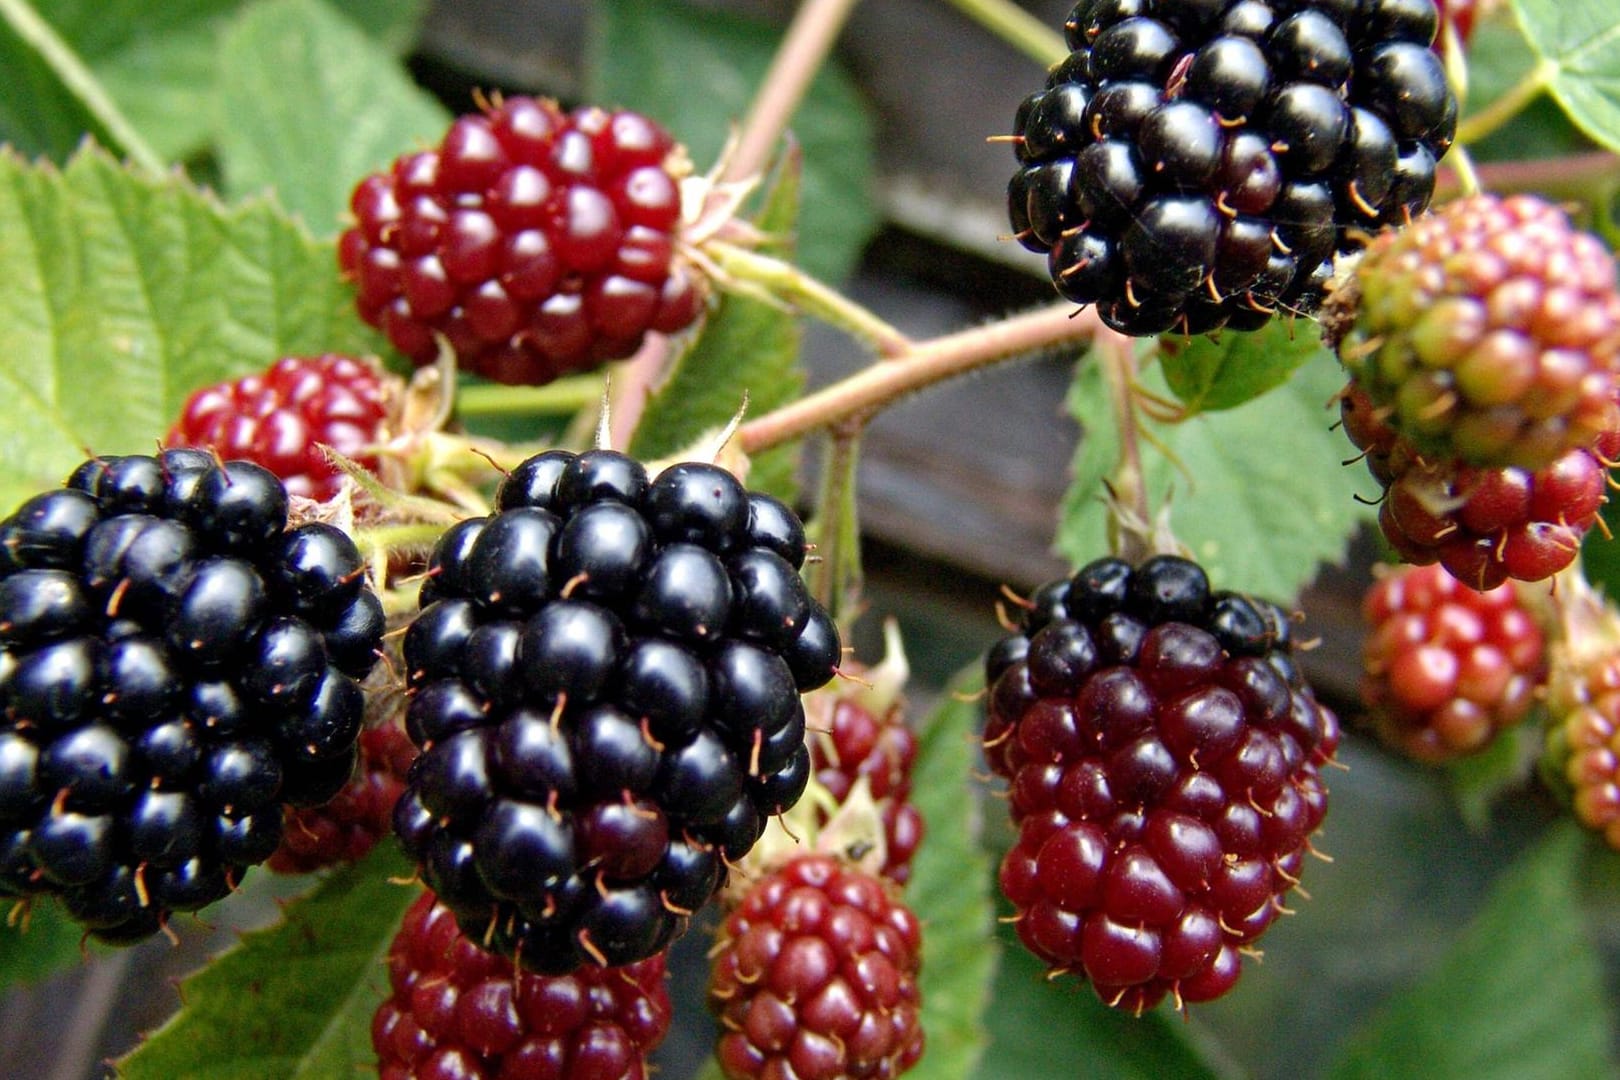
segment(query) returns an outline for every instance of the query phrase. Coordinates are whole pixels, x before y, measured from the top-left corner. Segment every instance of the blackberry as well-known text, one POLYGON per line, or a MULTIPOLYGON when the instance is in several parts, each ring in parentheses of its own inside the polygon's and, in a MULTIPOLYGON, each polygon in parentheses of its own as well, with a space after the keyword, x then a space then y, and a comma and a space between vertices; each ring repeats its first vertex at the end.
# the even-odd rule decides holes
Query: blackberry
POLYGON ((1591 448, 1601 434, 1620 425, 1615 399, 1620 368, 1620 299, 1614 260, 1597 236, 1575 230, 1562 210, 1531 196, 1479 196, 1452 202, 1402 232, 1380 237, 1366 250, 1348 287, 1337 292, 1325 321, 1341 359, 1388 424, 1432 460, 1458 459, 1472 466, 1542 469, 1570 450, 1591 448))
POLYGON ((346 535, 322 523, 288 526, 286 491, 271 473, 248 461, 223 464, 198 449, 170 449, 159 455, 92 459, 75 471, 66 488, 35 496, 0 523, 0 817, 7 859, 0 890, 11 895, 56 894, 93 935, 120 943, 155 933, 173 910, 196 910, 230 891, 248 866, 264 861, 280 843, 283 806, 324 802, 336 793, 352 770, 364 699, 357 681, 369 672, 381 634, 380 605, 364 581, 359 553, 346 535))
POLYGON ((1128 335, 1257 328, 1279 309, 1310 314, 1319 307, 1335 256, 1358 249, 1367 234, 1403 224, 1429 205, 1436 163, 1453 140, 1458 112, 1438 59, 1428 48, 1438 26, 1431 0, 1380 0, 1358 6, 1317 0, 1218 0, 1191 6, 1163 0, 1080 0, 1064 25, 1071 54, 1018 109, 1013 139, 1020 168, 1008 186, 1009 214, 1016 239, 1045 256, 1057 292, 1079 304, 1095 304, 1105 324, 1128 335))
POLYGON ((395 828, 428 882, 471 937, 541 973, 565 973, 587 963, 615 966, 650 957, 676 936, 758 838, 768 818, 793 806, 810 778, 801 695, 829 681, 841 656, 837 630, 798 580, 805 553, 803 529, 785 505, 746 489, 719 466, 683 461, 650 478, 639 461, 608 450, 582 452, 548 451, 518 466, 499 489, 496 514, 449 529, 432 554, 417 616, 402 641, 409 694, 405 727, 422 752, 396 810, 395 828))
POLYGON ((1269 602, 1211 589, 1202 569, 1185 559, 1159 555, 1134 568, 1118 559, 1101 559, 1037 591, 1015 632, 994 646, 987 659, 988 715, 983 740, 988 763, 1009 782, 1010 806, 1019 837, 1000 867, 1000 887, 1016 909, 1020 940, 1056 971, 1082 976, 1108 1004, 1141 1012, 1172 993, 1179 1003, 1214 999, 1230 989, 1241 972, 1241 954, 1267 927, 1298 880, 1310 838, 1325 814, 1327 793, 1319 774, 1340 740, 1338 722, 1315 698, 1293 662, 1290 618, 1269 602))
POLYGON ((1364 672, 1360 694, 1383 740, 1419 761, 1441 762, 1483 749, 1498 732, 1523 720, 1544 680, 1543 634, 1511 581, 1482 593, 1459 583, 1439 566, 1394 569, 1379 578, 1363 598, 1362 613, 1369 630, 1362 651, 1364 672))
POLYGON ((720 929, 709 982, 709 1002, 724 1029, 715 1052, 724 1075, 734 1080, 792 1076, 812 1080, 859 1076, 896 1077, 910 1070, 922 1056, 924 1043, 917 976, 920 963, 921 927, 915 915, 897 898, 892 884, 845 866, 825 854, 801 855, 755 884, 720 929))
POLYGON ((439 333, 449 340, 463 369, 504 383, 537 384, 634 353, 648 332, 674 333, 693 323, 704 307, 704 281, 676 248, 684 154, 666 131, 639 113, 583 107, 566 114, 552 101, 513 96, 455 121, 438 146, 397 158, 389 171, 370 175, 355 188, 350 203, 355 222, 339 239, 338 254, 342 273, 356 284, 358 312, 418 366, 433 362, 439 333))
POLYGON ((557 1080, 564 1077, 644 1080, 650 1070, 645 1059, 668 1032, 671 1016, 663 954, 617 968, 588 968, 572 974, 549 977, 515 968, 509 960, 489 954, 458 931, 453 915, 429 892, 414 901, 388 951, 389 994, 374 1014, 370 1032, 381 1080, 407 1080, 414 1077, 500 1077, 504 1080, 557 1080))
POLYGON ((1569 449, 1550 465, 1534 471, 1516 467, 1478 468, 1453 460, 1430 461, 1386 424, 1357 383, 1350 384, 1340 403, 1347 433, 1364 454, 1370 472, 1386 490, 1379 511, 1379 526, 1402 561, 1418 565, 1440 564, 1463 584, 1478 591, 1491 590, 1509 579, 1534 582, 1551 576, 1573 563, 1584 535, 1595 522, 1605 501, 1609 463, 1620 450, 1620 429, 1606 432, 1592 449, 1569 449))
POLYGON ((402 388, 398 379, 383 373, 372 363, 339 353, 280 359, 265 372, 199 389, 188 398, 180 418, 164 440, 169 447, 207 447, 226 459, 250 460, 280 477, 289 493, 322 501, 334 496, 341 485, 341 473, 324 455, 319 447, 327 446, 375 472, 380 461, 368 451, 385 441, 402 388))

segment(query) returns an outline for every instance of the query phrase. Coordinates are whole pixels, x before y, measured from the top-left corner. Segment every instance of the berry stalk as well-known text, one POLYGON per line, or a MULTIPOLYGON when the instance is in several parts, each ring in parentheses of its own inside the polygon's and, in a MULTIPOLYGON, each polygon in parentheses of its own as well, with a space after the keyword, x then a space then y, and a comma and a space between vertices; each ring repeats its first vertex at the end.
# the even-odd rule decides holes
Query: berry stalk
POLYGON ((780 138, 858 0, 805 0, 792 21, 738 133, 735 149, 728 162, 722 179, 738 180, 757 175, 764 170, 780 138))
POLYGON ((963 331, 912 344, 902 353, 740 426, 736 443, 745 453, 754 454, 861 414, 875 412, 908 394, 969 371, 1046 348, 1090 340, 1101 328, 1094 307, 1076 311, 1072 304, 1062 303, 963 331))
POLYGON ((1517 83, 1490 103, 1459 122, 1456 137, 1458 143, 1466 146, 1480 141, 1508 124, 1546 90, 1558 67, 1553 61, 1542 59, 1517 83))
POLYGON ((456 412, 464 418, 479 417, 483 418, 540 415, 567 415, 596 404, 602 394, 602 380, 598 373, 568 377, 542 386, 515 386, 496 384, 465 385, 458 388, 456 395, 456 412))
POLYGON ((885 320, 843 294, 810 276, 791 263, 720 241, 712 241, 702 246, 701 251, 720 271, 722 285, 729 279, 740 284, 743 293, 762 289, 773 300, 790 304, 868 343, 881 355, 888 358, 904 355, 911 346, 910 340, 885 320))
POLYGON ((1069 51, 1061 35, 1051 29, 1043 22, 1008 0, 945 0, 949 4, 996 36, 1044 66, 1049 67, 1064 60, 1069 51))

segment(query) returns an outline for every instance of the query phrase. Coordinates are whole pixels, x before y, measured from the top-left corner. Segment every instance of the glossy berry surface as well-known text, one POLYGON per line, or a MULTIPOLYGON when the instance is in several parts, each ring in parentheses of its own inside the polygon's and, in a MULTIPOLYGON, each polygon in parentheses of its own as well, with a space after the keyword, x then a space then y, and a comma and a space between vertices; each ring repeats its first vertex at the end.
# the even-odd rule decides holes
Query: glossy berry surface
POLYGON ((398 158, 389 171, 369 176, 354 189, 350 204, 355 223, 339 239, 341 271, 356 285, 358 312, 418 366, 434 361, 436 333, 448 339, 463 369, 508 384, 539 384, 634 353, 648 331, 675 333, 692 323, 702 311, 704 285, 675 247, 680 210, 680 152, 667 132, 638 113, 583 107, 565 114, 553 101, 518 96, 457 119, 437 146, 398 158))
POLYGON ((410 702, 405 727, 422 752, 396 809, 395 828, 429 884, 471 937, 543 974, 630 963, 660 951, 725 881, 726 867, 750 850, 768 819, 797 803, 812 771, 800 695, 829 681, 841 656, 838 635, 824 611, 807 597, 797 571, 805 556, 803 530, 785 506, 747 490, 719 466, 684 461, 651 478, 639 462, 610 450, 547 451, 514 469, 497 495, 498 513, 452 527, 431 556, 419 613, 402 640, 410 702))
POLYGON ((921 1057, 924 1045, 917 980, 922 930, 915 915, 898 899, 893 886, 822 855, 802 855, 756 883, 722 925, 713 955, 708 998, 724 1029, 715 1052, 724 1075, 733 1080, 773 1077, 826 1080, 844 1077, 894 1078, 908 1071, 921 1057))
POLYGON ((1345 321, 1333 334, 1342 360, 1389 426, 1431 460, 1458 460, 1473 466, 1543 469, 1569 450, 1590 449, 1603 433, 1620 426, 1615 400, 1620 359, 1620 297, 1613 258, 1598 237, 1574 228, 1562 210, 1534 196, 1479 196, 1452 202, 1403 231, 1378 238, 1364 253, 1351 287, 1336 296, 1328 324, 1345 321))
POLYGON ((164 440, 167 446, 207 448, 226 460, 248 460, 260 465, 280 478, 290 494, 326 501, 338 492, 342 473, 321 453, 322 444, 375 471, 378 461, 366 451, 387 439, 395 380, 364 360, 338 353, 282 358, 264 372, 196 390, 187 400, 181 416, 164 440))
POLYGON ((1316 701, 1293 660, 1291 619, 1272 604, 1234 593, 1212 592, 1202 569, 1185 559, 1161 555, 1136 566, 1105 558, 1035 592, 1017 629, 989 652, 985 755, 993 771, 1009 782, 1009 803, 1018 838, 999 869, 1001 889, 1016 910, 1020 940, 1055 971, 1082 976, 1109 1005, 1140 1012, 1170 995, 1179 1003, 1211 1000, 1229 991, 1241 973, 1243 955, 1283 908, 1283 898, 1298 883, 1309 844, 1326 811, 1327 792, 1320 775, 1340 740, 1337 719, 1316 701))
POLYGON ((1008 186, 1009 214, 1014 235, 1026 248, 1044 254, 1057 292, 1078 304, 1095 304, 1106 325, 1131 335, 1258 328, 1277 312, 1314 312, 1320 303, 1335 255, 1358 249, 1366 235, 1407 222, 1429 205, 1436 164, 1454 138, 1458 110, 1438 59, 1428 48, 1438 24, 1430 1, 1358 5, 1312 0, 1271 4, 1240 0, 1186 4, 1163 0, 1080 0, 1064 25, 1071 54, 1018 109, 1012 136, 1020 167, 1008 186))
POLYGON ((377 1008, 370 1031, 381 1080, 644 1080, 649 1074, 646 1057, 668 1033, 671 1015, 663 954, 620 968, 588 968, 571 975, 549 976, 514 969, 512 961, 487 953, 460 933, 452 913, 427 892, 412 904, 387 956, 390 996, 377 1008))
POLYGON ((281 844, 265 865, 275 873, 300 874, 359 861, 391 832, 394 809, 418 752, 401 727, 393 722, 364 728, 358 740, 358 759, 355 772, 332 800, 315 807, 289 807, 284 812, 281 844))
POLYGON ((124 944, 156 932, 173 911, 195 910, 230 892, 247 868, 268 858, 281 842, 283 808, 331 799, 351 771, 364 708, 359 681, 371 670, 382 629, 380 603, 365 585, 359 553, 345 534, 326 524, 288 525, 286 491, 273 475, 248 461, 220 464, 206 451, 173 448, 158 455, 91 459, 74 472, 67 487, 35 496, 0 523, 0 832, 9 853, 0 880, 4 895, 56 894, 91 934, 124 944))
MULTIPOLYGON (((812 732, 810 747, 815 778, 840 805, 846 801, 854 785, 864 778, 882 819, 886 854, 880 873, 902 887, 910 878, 912 858, 925 835, 925 821, 911 800, 912 774, 918 748, 916 735, 906 720, 903 702, 896 700, 879 715, 868 708, 862 694, 844 692, 843 682, 821 690, 805 703, 812 732)), ((860 671, 850 672, 859 679, 860 671)))
POLYGON ((1592 527, 1605 500, 1609 462, 1620 449, 1620 430, 1606 432, 1592 449, 1567 450, 1549 466, 1533 471, 1515 467, 1478 468, 1455 461, 1431 461, 1391 429, 1357 383, 1350 384, 1340 402, 1346 432, 1364 455, 1369 470, 1385 490, 1378 517, 1381 532, 1403 561, 1417 565, 1440 564, 1463 584, 1478 591, 1490 590, 1509 579, 1534 582, 1551 576, 1573 563, 1585 533, 1592 527))
POLYGON ((1360 695, 1382 739, 1417 760, 1437 763, 1482 750, 1499 731, 1520 722, 1528 712, 1545 677, 1544 636, 1511 581, 1481 593, 1463 585, 1437 565, 1390 570, 1371 587, 1363 599, 1362 614, 1368 631, 1362 649, 1364 672, 1360 695))

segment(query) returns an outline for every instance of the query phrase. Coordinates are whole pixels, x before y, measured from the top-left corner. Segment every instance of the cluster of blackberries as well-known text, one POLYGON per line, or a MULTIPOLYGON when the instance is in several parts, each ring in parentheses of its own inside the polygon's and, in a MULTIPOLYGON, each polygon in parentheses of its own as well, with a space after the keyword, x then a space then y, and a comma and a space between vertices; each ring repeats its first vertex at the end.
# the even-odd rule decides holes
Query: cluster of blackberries
POLYGON ((59 894, 73 916, 106 941, 133 941, 157 931, 170 911, 195 910, 226 894, 245 868, 271 856, 281 839, 283 806, 322 803, 343 786, 352 770, 364 709, 359 680, 371 669, 383 627, 383 606, 365 584, 361 557, 345 533, 321 523, 288 528, 286 491, 271 473, 247 462, 220 463, 206 452, 179 448, 159 455, 95 458, 76 470, 64 488, 29 499, 0 528, 0 895, 59 894))
POLYGON ((1309 313, 1319 305, 1336 254, 1358 247, 1362 236, 1405 221, 1429 205, 1438 160, 1453 140, 1458 110, 1437 57, 1429 49, 1438 19, 1429 0, 1080 0, 1065 26, 1072 53, 1018 109, 1014 138, 1020 167, 1008 187, 1014 233, 1026 247, 1046 254, 1057 291, 1079 304, 1094 304, 1107 325, 1132 335, 1258 328, 1279 308, 1309 313))
POLYGON ((1299 877, 1309 841, 1325 814, 1327 793, 1318 772, 1339 743, 1338 721, 1314 697, 1294 663, 1289 618, 1271 603, 1211 589, 1202 569, 1186 559, 1159 555, 1134 568, 1119 559, 1104 558, 1035 591, 1016 631, 995 645, 987 658, 988 716, 983 742, 990 767, 1010 783, 1010 806, 1019 837, 1001 865, 1000 887, 1016 908, 1020 940, 1054 969, 1086 977, 1104 1002, 1139 1011, 1172 993, 1179 1002, 1211 1000, 1231 989, 1241 972, 1241 953, 1268 927, 1299 877))
POLYGON ((550 100, 513 96, 455 121, 437 146, 398 158, 390 170, 368 176, 350 198, 355 224, 342 235, 338 249, 341 270, 357 287, 358 314, 387 335, 394 347, 420 365, 435 359, 437 334, 449 340, 463 369, 506 383, 537 384, 634 353, 649 330, 671 333, 690 325, 703 310, 705 286, 675 245, 681 210, 679 174, 686 166, 669 132, 640 114, 587 107, 566 114, 550 100))
POLYGON ((726 862, 747 853, 769 817, 794 805, 807 784, 811 765, 799 695, 828 681, 841 656, 838 631, 799 579, 807 548, 801 524, 782 502, 744 489, 724 468, 690 462, 673 465, 651 480, 640 462, 611 450, 544 452, 521 465, 501 485, 495 514, 455 525, 437 545, 403 652, 411 695, 406 728, 423 751, 396 810, 395 827, 427 882, 470 937, 542 973, 563 973, 590 961, 610 967, 634 962, 661 950, 723 882, 726 862))

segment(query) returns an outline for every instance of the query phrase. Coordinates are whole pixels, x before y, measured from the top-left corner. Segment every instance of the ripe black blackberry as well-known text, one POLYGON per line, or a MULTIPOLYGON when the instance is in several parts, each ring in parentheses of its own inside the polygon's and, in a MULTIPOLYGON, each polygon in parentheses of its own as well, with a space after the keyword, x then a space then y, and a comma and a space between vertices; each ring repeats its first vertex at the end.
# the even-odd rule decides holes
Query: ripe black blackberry
POLYGON ((839 634, 799 580, 805 534, 790 510, 769 496, 750 492, 719 466, 684 461, 650 479, 641 463, 613 451, 547 451, 519 465, 499 489, 496 514, 456 525, 439 542, 403 649, 411 700, 406 729, 423 751, 396 810, 396 832, 468 936, 541 973, 563 973, 590 962, 611 966, 633 963, 662 949, 724 881, 727 864, 748 852, 769 816, 793 806, 807 783, 811 765, 799 695, 828 682, 840 657, 839 634))
POLYGON ((159 455, 95 458, 76 470, 65 488, 33 497, 0 524, 0 884, 0 895, 60 894, 69 912, 99 938, 126 943, 155 933, 171 911, 195 910, 228 893, 247 867, 267 859, 280 841, 283 805, 315 805, 335 795, 352 769, 364 702, 358 680, 370 671, 382 629, 382 607, 365 585, 360 554, 346 535, 325 523, 288 527, 286 491, 271 473, 246 461, 223 464, 201 450, 173 449, 159 455))
POLYGON ((1366 234, 1402 224, 1429 204, 1437 161, 1453 140, 1458 110, 1437 57, 1428 49, 1438 22, 1431 0, 1367 0, 1361 4, 1318 0, 1080 0, 1064 26, 1072 53, 1018 109, 1014 142, 1020 166, 1008 188, 1013 233, 1028 249, 1046 254, 1057 291, 1079 304, 1096 304, 1104 323, 1129 335, 1257 328, 1279 309, 1309 313, 1319 305, 1334 255, 1353 249, 1366 234))
POLYGON ((1001 866, 1001 887, 1017 910, 1020 939, 1055 970, 1083 976, 1109 1005, 1141 1011, 1172 993, 1179 1002, 1212 1000, 1230 989, 1241 972, 1241 955, 1272 921, 1299 876, 1307 847, 1327 808, 1319 768, 1332 758, 1340 733, 1335 715, 1317 703, 1292 659, 1289 619, 1274 605, 1230 592, 1212 592, 1202 568, 1184 559, 1160 555, 1134 568, 1119 559, 1098 559, 1072 577, 1037 589, 1015 632, 990 650, 985 752, 992 769, 1010 782, 1010 806, 1019 837, 1001 866))

